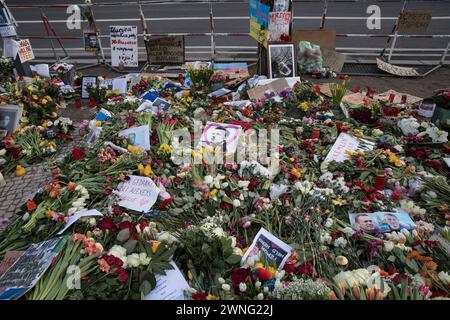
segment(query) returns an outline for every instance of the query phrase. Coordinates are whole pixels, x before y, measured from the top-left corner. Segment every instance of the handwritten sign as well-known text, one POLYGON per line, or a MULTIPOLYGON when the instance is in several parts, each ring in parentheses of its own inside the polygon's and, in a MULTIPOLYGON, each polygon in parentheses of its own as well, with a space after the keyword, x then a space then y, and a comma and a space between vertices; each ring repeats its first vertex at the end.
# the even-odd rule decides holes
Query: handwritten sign
POLYGON ((346 152, 351 151, 353 152, 357 150, 365 151, 372 150, 375 145, 373 142, 366 140, 362 139, 358 139, 355 137, 345 133, 341 133, 338 137, 328 154, 324 161, 325 162, 333 161, 340 162, 347 160, 349 157, 346 152))
POLYGON ((165 270, 166 275, 156 275, 156 280, 157 284, 155 288, 146 296, 145 296, 144 300, 185 300, 184 291, 185 290, 189 289, 189 285, 181 272, 173 261, 170 262, 174 269, 169 270, 165 270))
POLYGON ((21 63, 23 63, 34 59, 35 58, 31 44, 29 40, 30 39, 24 39, 19 41, 19 48, 18 52, 21 63))
POLYGON ((421 11, 415 10, 413 11, 405 11, 400 15, 398 27, 397 31, 407 33, 421 33, 426 32, 429 25, 432 17, 432 13, 428 11, 421 11))
POLYGON ((250 36, 252 37, 260 43, 267 48, 268 44, 269 25, 270 13, 270 7, 264 4, 257 0, 249 0, 250 8, 250 36))
POLYGON ((118 187, 118 193, 120 200, 119 205, 128 209, 140 212, 148 212, 156 201, 160 190, 156 185, 150 178, 146 177, 136 176, 130 175, 128 180, 122 183, 118 187))
POLYGON ((420 75, 415 68, 402 67, 396 66, 386 62, 378 58, 377 59, 377 67, 382 70, 388 73, 399 76, 406 77, 416 77, 420 76, 420 75))
POLYGON ((137 26, 110 26, 111 57, 112 62, 112 66, 116 67, 120 66, 127 67, 138 67, 138 45, 137 30, 137 26))
POLYGON ((281 36, 284 35, 289 36, 290 32, 290 28, 292 12, 272 12, 270 13, 269 34, 269 42, 274 42, 281 41, 281 36))
POLYGON ((264 254, 267 260, 272 260, 280 270, 291 255, 292 248, 288 245, 263 228, 262 227, 255 237, 251 245, 242 258, 241 263, 242 266, 246 266, 249 258, 252 258, 264 254))

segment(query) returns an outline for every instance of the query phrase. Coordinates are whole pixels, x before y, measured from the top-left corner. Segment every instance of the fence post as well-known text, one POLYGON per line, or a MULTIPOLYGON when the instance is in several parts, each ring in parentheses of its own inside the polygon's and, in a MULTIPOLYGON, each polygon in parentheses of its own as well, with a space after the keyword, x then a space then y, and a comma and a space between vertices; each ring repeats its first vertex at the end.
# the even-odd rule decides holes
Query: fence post
POLYGON ((215 59, 215 54, 216 56, 215 48, 215 44, 214 27, 214 23, 213 8, 211 0, 209 0, 210 14, 209 12, 210 18, 210 32, 211 36, 210 40, 211 46, 211 60, 214 65, 215 59))
POLYGON ((326 18, 328 6, 328 0, 324 0, 324 7, 321 21, 320 25, 320 29, 324 29, 326 18))
POLYGON ((51 37, 49 27, 47 22, 49 21, 45 15, 43 8, 41 6, 41 19, 44 25, 45 30, 47 35, 49 38, 52 49, 56 62, 60 61, 59 60, 59 58, 57 54, 54 46, 53 41, 51 37))
POLYGON ((394 35, 394 39, 393 40, 390 48, 387 62, 391 63, 391 58, 393 54, 393 53, 396 43, 398 36, 398 31, 395 31, 394 35))
POLYGON ((450 39, 449 41, 440 61, 440 63, 442 66, 445 62, 448 52, 450 48, 450 39))

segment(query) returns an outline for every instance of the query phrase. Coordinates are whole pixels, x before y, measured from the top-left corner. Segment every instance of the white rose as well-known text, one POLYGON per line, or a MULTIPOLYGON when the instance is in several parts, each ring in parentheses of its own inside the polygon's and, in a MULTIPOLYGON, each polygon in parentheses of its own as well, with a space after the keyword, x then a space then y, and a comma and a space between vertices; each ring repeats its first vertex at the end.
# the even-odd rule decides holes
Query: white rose
POLYGON ((224 283, 223 285, 222 283, 222 290, 226 291, 230 291, 231 288, 229 284, 224 283))
POLYGON ((125 263, 127 267, 138 267, 140 264, 140 258, 138 254, 134 253, 128 256, 127 255, 126 261, 125 263))
POLYGON ((145 266, 149 264, 151 260, 152 259, 148 257, 146 253, 140 253, 139 256, 140 264, 145 266))
POLYGON ((234 199, 236 200, 233 200, 233 205, 235 208, 240 207, 241 204, 239 200, 238 199, 234 199))
POLYGON ((384 244, 384 248, 386 252, 388 252, 392 251, 395 245, 393 242, 389 241, 385 241, 384 244))
POLYGON ((247 289, 247 285, 245 283, 241 283, 240 282, 239 287, 240 292, 245 292, 247 289))
POLYGON ((219 276, 218 281, 220 284, 224 284, 225 283, 225 279, 221 277, 220 278, 219 276))
POLYGON ((259 293, 257 296, 258 301, 259 300, 263 300, 264 298, 264 294, 263 293, 259 293))

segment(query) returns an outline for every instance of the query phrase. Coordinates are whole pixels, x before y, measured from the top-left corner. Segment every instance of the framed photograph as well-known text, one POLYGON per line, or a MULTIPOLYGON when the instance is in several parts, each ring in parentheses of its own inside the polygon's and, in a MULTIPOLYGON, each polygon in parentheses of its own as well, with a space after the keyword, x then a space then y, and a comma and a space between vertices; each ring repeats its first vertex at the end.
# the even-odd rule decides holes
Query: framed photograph
POLYGON ((98 36, 95 30, 83 30, 84 47, 86 52, 99 52, 100 50, 100 45, 98 36))
POLYGON ((82 79, 81 98, 84 99, 88 99, 90 95, 88 90, 90 86, 97 85, 97 77, 95 76, 83 76, 82 79))
POLYGON ((6 105, 4 106, 0 106, 0 140, 3 135, 6 135, 12 134, 18 126, 23 110, 22 108, 16 105, 6 105), (6 130, 6 134, 5 133, 6 130))
POLYGON ((276 43, 270 44, 269 42, 268 49, 268 62, 269 78, 280 78, 295 77, 296 75, 295 54, 294 43, 276 43))

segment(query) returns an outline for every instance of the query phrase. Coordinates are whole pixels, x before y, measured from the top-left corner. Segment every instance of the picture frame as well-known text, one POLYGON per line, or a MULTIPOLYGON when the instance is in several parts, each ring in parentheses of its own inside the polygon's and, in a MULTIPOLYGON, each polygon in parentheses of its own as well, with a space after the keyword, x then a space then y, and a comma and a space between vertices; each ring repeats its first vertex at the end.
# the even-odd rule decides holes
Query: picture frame
POLYGON ((89 94, 88 87, 91 85, 97 85, 97 77, 95 76, 84 76, 82 77, 81 92, 81 98, 83 99, 87 99, 91 96, 89 94))
POLYGON ((268 77, 272 79, 281 78, 296 77, 296 66, 295 47, 294 43, 269 43, 267 48, 268 54, 268 77))
POLYGON ((5 129, 7 133, 6 135, 12 134, 15 131, 19 124, 20 118, 22 117, 23 109, 17 105, 5 105, 0 107, 0 131, 1 131, 0 135, 4 135, 5 129))
POLYGON ((98 34, 99 33, 95 30, 85 29, 87 30, 83 30, 83 42, 84 48, 86 52, 92 52, 96 53, 100 51, 100 40, 98 34))

